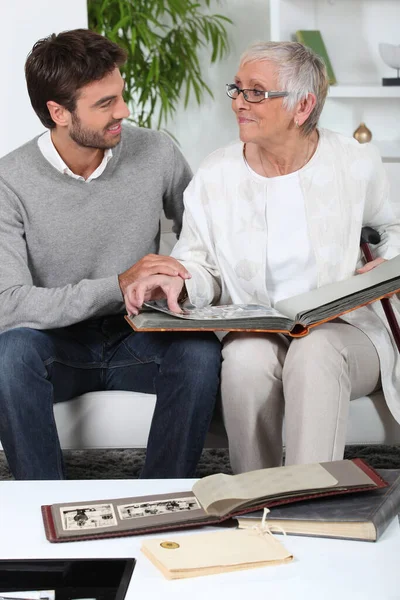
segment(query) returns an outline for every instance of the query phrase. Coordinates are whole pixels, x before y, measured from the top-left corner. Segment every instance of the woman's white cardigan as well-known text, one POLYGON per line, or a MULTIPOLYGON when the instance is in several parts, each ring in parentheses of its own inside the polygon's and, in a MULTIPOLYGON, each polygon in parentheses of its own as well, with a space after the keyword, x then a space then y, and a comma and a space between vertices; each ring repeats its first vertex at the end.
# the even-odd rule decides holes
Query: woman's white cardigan
MULTIPOLYGON (((266 282, 266 255, 268 232, 266 220, 269 180, 253 176, 243 160, 243 143, 237 142, 214 152, 206 158, 185 192, 185 208, 182 232, 172 254, 188 268, 193 277, 186 282, 191 302, 199 307, 214 303, 253 303, 270 304, 266 282)), ((375 228, 381 233, 381 244, 372 248, 375 255, 388 259, 400 254, 400 225, 390 204, 387 177, 378 152, 372 144, 360 144, 353 139, 322 129, 317 150, 310 162, 299 171, 310 241, 316 260, 318 286, 345 279, 354 274, 360 259, 359 245, 361 228, 366 224, 375 228)), ((400 423, 400 358, 380 303, 376 302, 346 315, 342 318, 360 329, 371 339, 379 354, 383 392, 388 405, 396 420, 400 423)), ((282 244, 285 244, 285 231, 282 231, 282 244)), ((398 298, 391 300, 399 308, 398 298)))

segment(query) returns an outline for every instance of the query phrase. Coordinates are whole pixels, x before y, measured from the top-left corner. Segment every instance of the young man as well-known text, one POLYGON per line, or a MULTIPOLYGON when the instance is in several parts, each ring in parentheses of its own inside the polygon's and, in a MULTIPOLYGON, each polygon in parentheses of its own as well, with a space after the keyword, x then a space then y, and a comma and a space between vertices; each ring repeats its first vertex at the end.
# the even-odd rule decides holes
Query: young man
POLYGON ((218 386, 221 347, 214 335, 134 333, 124 319, 124 292, 129 284, 152 273, 175 274, 187 279, 188 273, 174 258, 158 256, 161 211, 174 221, 174 232, 180 232, 183 208, 182 195, 192 175, 186 161, 168 137, 158 132, 121 125, 130 112, 123 99, 124 84, 119 69, 125 60, 125 52, 117 45, 89 30, 79 29, 42 39, 35 44, 25 66, 28 91, 34 110, 48 131, 0 160, 0 438, 12 472, 16 479, 63 479, 63 460, 53 414, 53 404, 92 390, 111 389, 158 393, 142 478, 193 477, 212 414, 218 386))

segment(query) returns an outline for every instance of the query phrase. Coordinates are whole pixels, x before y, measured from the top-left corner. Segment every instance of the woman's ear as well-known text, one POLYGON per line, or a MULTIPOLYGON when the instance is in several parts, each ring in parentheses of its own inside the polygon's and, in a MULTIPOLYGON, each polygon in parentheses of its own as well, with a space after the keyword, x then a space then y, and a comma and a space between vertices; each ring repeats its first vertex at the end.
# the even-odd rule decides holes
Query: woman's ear
POLYGON ((309 93, 306 98, 305 98, 299 102, 294 115, 294 121, 297 127, 301 127, 308 118, 313 110, 316 104, 316 97, 314 93, 309 93))

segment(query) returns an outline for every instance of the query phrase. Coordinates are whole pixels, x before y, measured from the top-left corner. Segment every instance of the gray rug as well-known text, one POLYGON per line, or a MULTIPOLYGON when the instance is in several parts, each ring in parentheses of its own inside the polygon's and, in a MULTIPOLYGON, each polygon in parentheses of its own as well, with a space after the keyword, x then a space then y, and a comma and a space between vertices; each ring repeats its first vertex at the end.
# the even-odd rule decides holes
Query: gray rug
MULTIPOLYGON (((145 450, 131 449, 114 450, 108 449, 106 450, 80 450, 64 452, 67 475, 67 479, 121 479, 138 478, 144 461, 145 450)), ((346 448, 345 458, 352 458, 359 457, 364 459, 372 466, 376 468, 400 468, 400 446, 352 446, 346 448)), ((231 474, 228 452, 226 449, 205 449, 203 453, 198 466, 196 477, 202 477, 220 472, 231 474)), ((0 480, 12 480, 3 452, 0 452, 0 480)))

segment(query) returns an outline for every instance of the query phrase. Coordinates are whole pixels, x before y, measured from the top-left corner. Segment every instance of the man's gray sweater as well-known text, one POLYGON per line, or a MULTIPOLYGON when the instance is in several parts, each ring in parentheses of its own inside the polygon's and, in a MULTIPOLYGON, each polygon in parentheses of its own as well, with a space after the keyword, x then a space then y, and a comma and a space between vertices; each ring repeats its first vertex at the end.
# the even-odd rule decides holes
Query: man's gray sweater
POLYGON ((23 326, 39 329, 59 328, 91 318, 123 312, 124 308, 117 275, 126 270, 146 254, 159 252, 160 218, 164 209, 166 216, 174 221, 174 231, 180 231, 183 208, 183 192, 191 178, 190 168, 173 142, 163 133, 124 125, 121 142, 113 151, 113 155, 102 175, 88 183, 74 179, 58 171, 44 158, 38 146, 37 137, 0 160, 0 331, 23 326))

